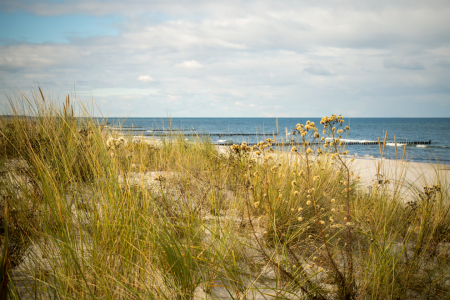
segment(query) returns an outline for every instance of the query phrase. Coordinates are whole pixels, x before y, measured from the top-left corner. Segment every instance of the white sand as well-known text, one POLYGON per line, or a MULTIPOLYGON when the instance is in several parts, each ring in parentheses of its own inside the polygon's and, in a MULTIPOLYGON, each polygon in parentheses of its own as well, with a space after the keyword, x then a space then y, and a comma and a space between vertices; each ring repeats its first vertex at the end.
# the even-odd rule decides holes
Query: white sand
POLYGON ((391 181, 396 181, 400 180, 406 184, 412 184, 421 188, 425 185, 431 185, 438 184, 442 185, 450 183, 450 166, 428 163, 423 163, 386 159, 371 159, 355 158, 355 161, 351 164, 353 171, 361 176, 361 181, 366 184, 372 184, 377 178, 377 174, 378 172, 383 175, 382 179, 391 181))

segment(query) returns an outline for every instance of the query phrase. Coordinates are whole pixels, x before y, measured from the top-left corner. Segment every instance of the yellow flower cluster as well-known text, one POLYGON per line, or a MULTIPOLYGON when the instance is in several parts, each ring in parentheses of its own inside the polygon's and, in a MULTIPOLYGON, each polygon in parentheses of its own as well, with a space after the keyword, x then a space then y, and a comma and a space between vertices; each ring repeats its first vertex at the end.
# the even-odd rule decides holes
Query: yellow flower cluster
POLYGON ((119 148, 124 145, 125 145, 125 141, 124 137, 115 138, 111 137, 107 140, 106 145, 109 150, 113 150, 117 148, 119 148))
POLYGON ((341 115, 337 116, 338 115, 334 114, 330 117, 326 116, 321 119, 320 124, 325 124, 333 122, 338 122, 343 123, 344 121, 342 116, 341 115))
POLYGON ((244 140, 241 145, 237 144, 234 144, 230 146, 230 149, 231 151, 236 153, 241 151, 246 152, 252 151, 253 149, 253 147, 251 147, 247 146, 246 142, 244 140))

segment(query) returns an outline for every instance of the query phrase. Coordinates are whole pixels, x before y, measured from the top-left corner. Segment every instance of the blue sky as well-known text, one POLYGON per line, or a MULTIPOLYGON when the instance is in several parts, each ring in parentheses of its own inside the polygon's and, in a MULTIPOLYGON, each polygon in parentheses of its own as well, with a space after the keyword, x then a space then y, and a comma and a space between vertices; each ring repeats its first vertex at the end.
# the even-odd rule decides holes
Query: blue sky
MULTIPOLYGON (((183 0, 145 1, 141 0, 117 1, 84 0, 66 1, 31 1, 3 0, 0 4, 0 88, 8 94, 16 88, 24 90, 39 83, 48 93, 62 96, 75 90, 81 101, 94 100, 103 113, 112 116, 155 117, 171 115, 175 117, 318 117, 335 113, 355 117, 450 117, 450 2, 438 0, 322 1, 223 1, 183 0)), ((0 95, 0 105, 6 105, 4 95, 0 95)))
POLYGON ((80 38, 82 39, 99 36, 116 36, 120 34, 120 30, 114 27, 114 24, 118 24, 119 16, 106 16, 98 17, 82 14, 75 14, 48 16, 40 16, 27 12, 17 11, 10 13, 0 13, 0 43, 4 45, 11 43, 70 43, 72 39, 80 38))

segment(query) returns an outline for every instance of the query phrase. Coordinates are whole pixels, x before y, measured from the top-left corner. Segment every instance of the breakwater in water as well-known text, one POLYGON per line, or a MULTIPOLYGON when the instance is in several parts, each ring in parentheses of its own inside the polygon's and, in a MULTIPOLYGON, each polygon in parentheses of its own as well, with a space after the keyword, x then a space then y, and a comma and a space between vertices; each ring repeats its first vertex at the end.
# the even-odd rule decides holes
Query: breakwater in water
MULTIPOLYGON (((320 130, 320 118, 278 118, 278 128, 276 118, 141 118, 108 118, 110 128, 120 128, 124 134, 154 137, 159 138, 173 134, 182 134, 190 140, 200 137, 210 139, 212 143, 220 144, 219 141, 225 141, 225 143, 240 143, 244 141, 251 146, 268 138, 274 139, 276 147, 287 146, 294 140, 294 144, 299 142, 298 136, 291 135, 297 123, 305 124, 307 120, 314 121, 320 130)), ((383 143, 386 132, 387 138, 385 156, 395 157, 395 135, 398 148, 406 146, 407 158, 416 161, 438 161, 445 164, 450 164, 450 118, 347 118, 344 114, 345 124, 352 129, 342 139, 351 155, 378 157, 379 153, 378 138, 383 143)))

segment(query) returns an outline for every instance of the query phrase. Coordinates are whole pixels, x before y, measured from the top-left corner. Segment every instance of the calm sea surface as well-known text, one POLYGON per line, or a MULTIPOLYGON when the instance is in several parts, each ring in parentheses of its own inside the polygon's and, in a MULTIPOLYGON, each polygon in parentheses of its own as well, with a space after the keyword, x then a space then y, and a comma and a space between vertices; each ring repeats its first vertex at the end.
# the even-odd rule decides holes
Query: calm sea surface
MULTIPOLYGON (((342 137, 350 142, 375 141, 379 138, 382 142, 387 131, 388 136, 385 157, 395 158, 394 135, 397 139, 397 143, 406 142, 422 142, 431 140, 431 145, 407 145, 406 150, 408 159, 416 161, 438 161, 444 164, 450 164, 450 118, 354 118, 345 120, 345 124, 351 127, 349 135, 342 137)), ((238 143, 245 141, 249 143, 254 143, 269 137, 273 138, 273 132, 277 133, 276 118, 143 118, 109 118, 110 126, 115 127, 134 127, 141 131, 127 131, 131 134, 153 136, 160 134, 165 134, 167 129, 182 130, 188 139, 193 138, 189 134, 210 133, 213 144, 219 140, 226 140, 238 143), (217 134, 222 134, 221 138, 217 134)), ((297 123, 305 124, 307 120, 315 122, 321 134, 320 118, 278 118, 279 134, 276 141, 281 141, 282 137, 290 140, 293 136, 288 134, 295 128, 297 123)), ((351 155, 376 157, 380 156, 378 145, 364 145, 348 145, 347 148, 351 155)), ((404 147, 399 145, 398 156, 401 157, 404 147)))

